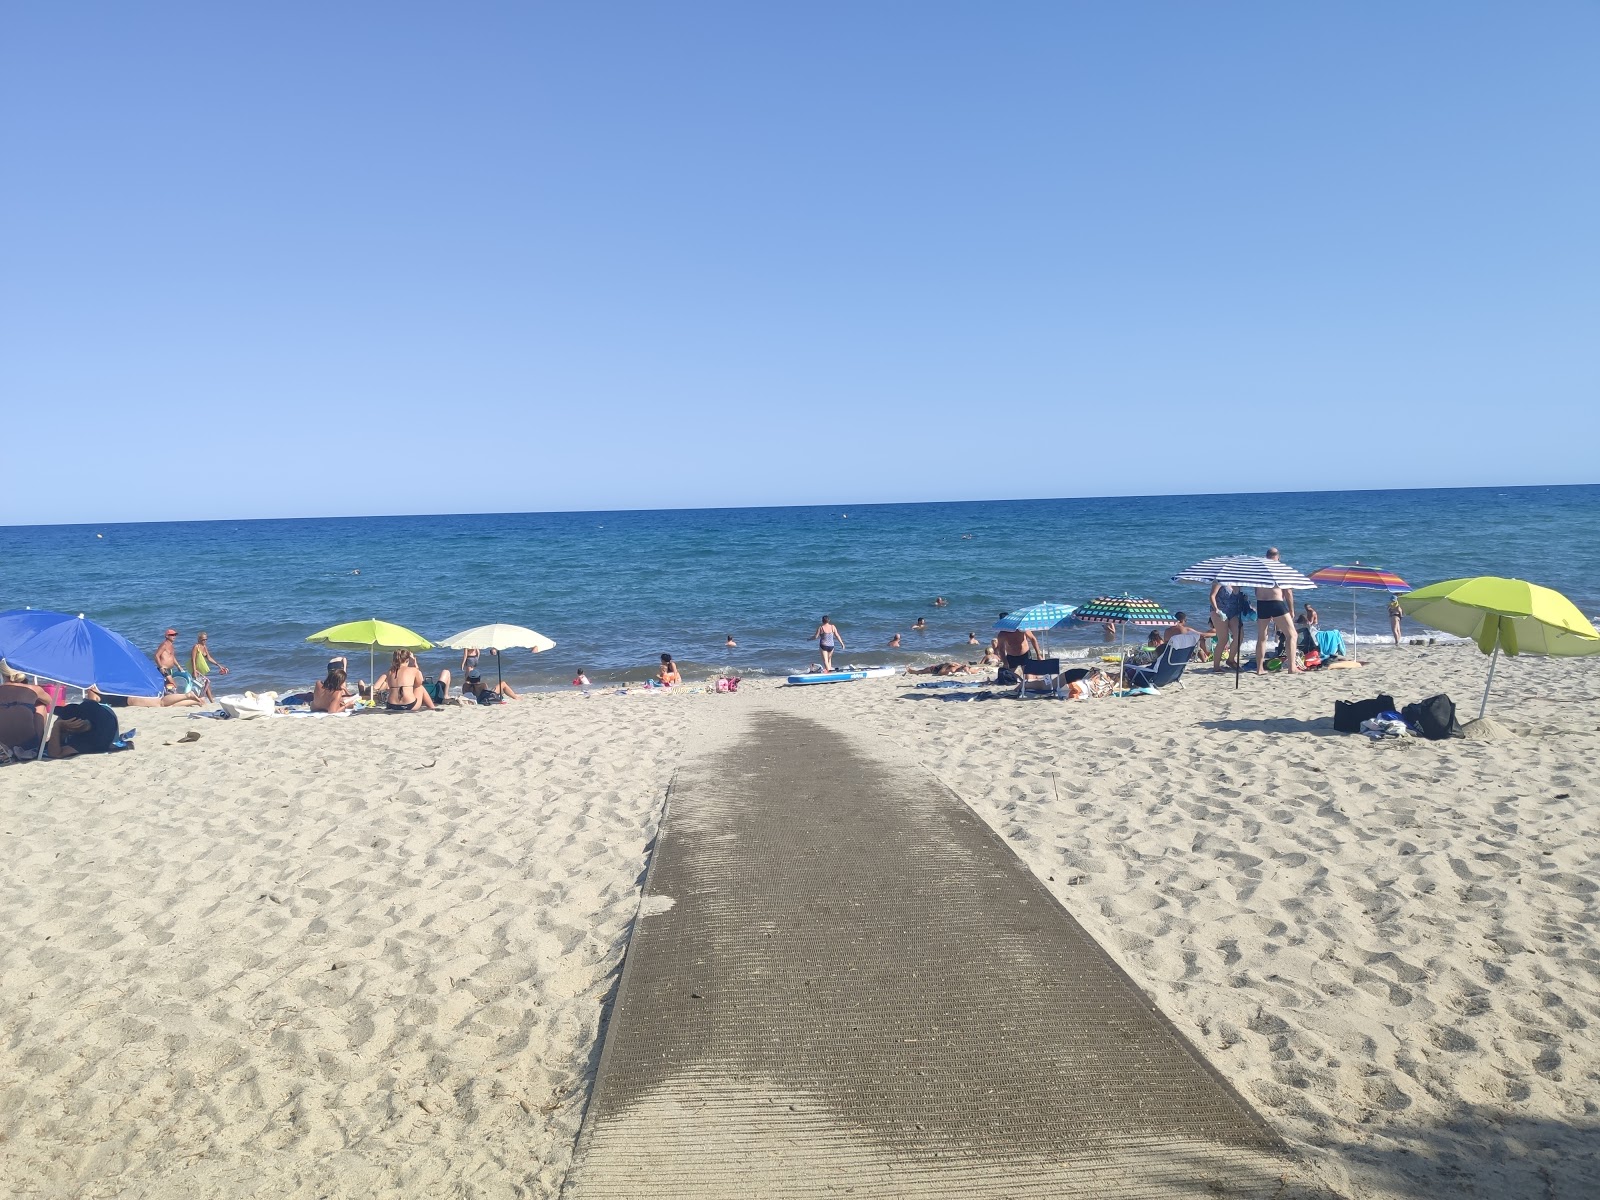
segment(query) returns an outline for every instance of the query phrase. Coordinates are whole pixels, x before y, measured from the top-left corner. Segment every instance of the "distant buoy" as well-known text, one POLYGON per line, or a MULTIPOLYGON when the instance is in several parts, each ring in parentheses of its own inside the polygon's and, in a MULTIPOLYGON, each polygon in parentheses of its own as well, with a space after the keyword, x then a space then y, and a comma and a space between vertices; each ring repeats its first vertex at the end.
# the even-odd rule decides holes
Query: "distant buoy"
POLYGON ((843 513, 845 514, 841 514, 841 519, 848 519, 848 513, 843 513))
POLYGON ((98 533, 96 535, 97 539, 103 539, 104 534, 98 533))

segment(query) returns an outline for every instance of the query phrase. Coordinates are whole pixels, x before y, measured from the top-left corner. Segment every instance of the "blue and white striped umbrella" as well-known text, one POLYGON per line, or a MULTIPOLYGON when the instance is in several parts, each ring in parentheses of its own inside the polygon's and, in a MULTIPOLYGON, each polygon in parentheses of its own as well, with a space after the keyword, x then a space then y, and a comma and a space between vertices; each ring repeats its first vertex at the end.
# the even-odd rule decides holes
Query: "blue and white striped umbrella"
POLYGON ((1211 558, 1195 564, 1172 577, 1174 582, 1210 585, 1219 582, 1237 586, 1267 588, 1289 588, 1297 591, 1312 590, 1318 586, 1304 575, 1280 561, 1252 555, 1231 555, 1211 558))
POLYGON ((1075 610, 1074 606, 1051 602, 1042 602, 1027 608, 1011 612, 996 621, 993 628, 997 630, 1022 631, 1051 629, 1070 620, 1075 610))

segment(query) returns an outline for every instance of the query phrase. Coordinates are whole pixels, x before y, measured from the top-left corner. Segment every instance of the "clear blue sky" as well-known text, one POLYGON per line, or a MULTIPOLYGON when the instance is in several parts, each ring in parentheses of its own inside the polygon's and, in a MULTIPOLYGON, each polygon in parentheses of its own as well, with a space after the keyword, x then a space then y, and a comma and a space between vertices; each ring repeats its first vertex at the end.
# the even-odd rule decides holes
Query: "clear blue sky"
POLYGON ((1579 482, 1600 480, 1600 6, 1592 2, 1305 5, 1274 3, 679 3, 14 4, 0 18, 0 386, 12 475, 0 522, 848 502, 1113 493, 1579 482), (1159 429, 1181 431, 1180 447, 1131 475, 1089 450, 1159 429))

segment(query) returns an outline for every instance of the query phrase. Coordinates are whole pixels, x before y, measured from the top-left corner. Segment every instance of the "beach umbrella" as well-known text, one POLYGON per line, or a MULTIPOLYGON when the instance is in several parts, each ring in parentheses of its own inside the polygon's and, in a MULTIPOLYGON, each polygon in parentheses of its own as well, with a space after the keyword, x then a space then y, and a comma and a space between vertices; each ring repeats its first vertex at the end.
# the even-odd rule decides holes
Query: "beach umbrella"
POLYGON ((1051 629, 1068 621, 1075 611, 1073 606, 1052 602, 1042 602, 1027 608, 1010 612, 995 622, 994 630, 1023 631, 1051 629))
POLYGON ((1030 631, 1049 630, 1069 621, 1074 610, 1073 606, 1052 602, 1041 602, 1027 608, 1009 612, 994 623, 993 628, 998 631, 1030 631))
MULTIPOLYGON (((1162 627, 1173 624, 1177 618, 1153 599, 1132 596, 1125 593, 1121 596, 1099 596, 1075 609, 1073 615, 1075 621, 1108 625, 1150 627, 1162 627)), ((1119 686, 1123 670, 1119 664, 1119 686)), ((1120 656, 1125 660, 1125 650, 1120 656)))
POLYGON ((15 671, 82 689, 93 686, 108 694, 158 698, 165 691, 165 680, 150 658, 124 637, 84 617, 45 610, 22 609, 0 613, 0 654, 15 671))
MULTIPOLYGON (((1410 585, 1398 575, 1380 568, 1357 563, 1333 565, 1312 572, 1308 578, 1317 586, 1333 586, 1351 589, 1356 592, 1360 590, 1371 590, 1397 594, 1411 590, 1410 585)), ((1356 612, 1357 596, 1352 594, 1352 644, 1356 634, 1356 612)))
POLYGON ((375 619, 348 622, 325 629, 307 637, 306 641, 334 648, 350 649, 369 648, 369 676, 375 683, 375 649, 395 650, 399 649, 420 650, 432 649, 433 644, 415 632, 400 625, 375 619))
MULTIPOLYGON (((1192 565, 1172 577, 1174 582, 1185 582, 1209 586, 1220 583, 1243 587, 1266 588, 1285 588, 1297 591, 1314 590, 1317 586, 1311 579, 1280 561, 1252 555, 1231 555, 1213 557, 1192 565)), ((1235 660, 1236 689, 1239 685, 1242 668, 1242 656, 1236 647, 1235 660)), ((1258 641, 1257 654, 1264 652, 1258 641)))
POLYGON ((1424 625, 1473 640, 1491 659, 1479 716, 1483 718, 1499 653, 1571 657, 1600 654, 1600 633, 1564 595, 1557 591, 1517 579, 1488 576, 1447 580, 1399 596, 1402 611, 1424 625))
POLYGON ((440 647, 464 650, 472 648, 488 649, 496 651, 497 685, 501 680, 500 652, 512 649, 526 649, 535 654, 551 649, 556 645, 553 641, 535 631, 522 626, 496 623, 468 629, 438 642, 440 647))

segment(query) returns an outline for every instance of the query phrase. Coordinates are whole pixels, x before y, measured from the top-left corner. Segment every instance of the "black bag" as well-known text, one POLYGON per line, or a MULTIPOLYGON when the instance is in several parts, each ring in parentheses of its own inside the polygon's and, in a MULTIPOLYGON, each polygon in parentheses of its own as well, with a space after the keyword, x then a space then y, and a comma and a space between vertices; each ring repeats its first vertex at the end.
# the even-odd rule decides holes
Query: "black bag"
POLYGON ((1000 685, 1015 685, 1019 683, 1019 677, 1016 671, 1009 667, 1000 667, 997 671, 996 680, 995 682, 1000 685))
POLYGON ((1373 699, 1358 701, 1335 701, 1334 712, 1334 727, 1337 732, 1358 733, 1363 721, 1370 719, 1385 711, 1396 711, 1396 702, 1392 696, 1381 694, 1373 699))
POLYGON ((1425 738, 1432 740, 1442 740, 1463 735, 1456 717, 1454 704, 1446 694, 1439 694, 1406 706, 1401 712, 1402 719, 1425 738))
POLYGON ((479 705, 488 705, 499 704, 503 702, 503 696, 496 690, 486 688, 477 694, 477 701, 479 705))

